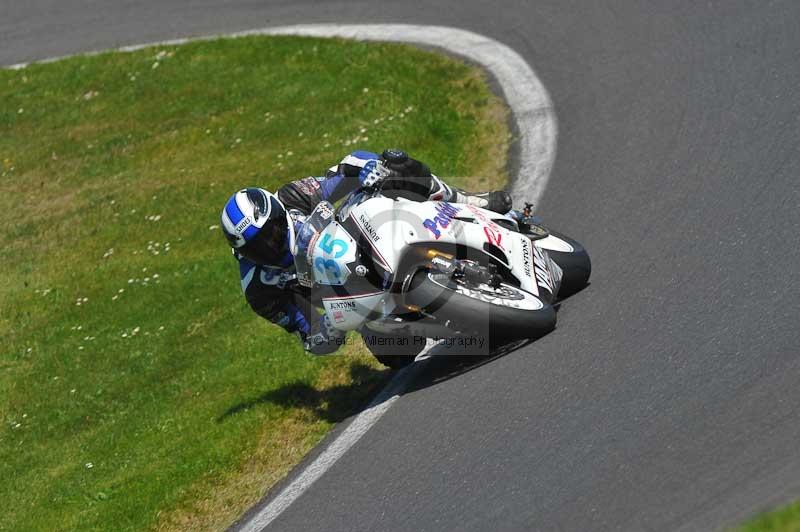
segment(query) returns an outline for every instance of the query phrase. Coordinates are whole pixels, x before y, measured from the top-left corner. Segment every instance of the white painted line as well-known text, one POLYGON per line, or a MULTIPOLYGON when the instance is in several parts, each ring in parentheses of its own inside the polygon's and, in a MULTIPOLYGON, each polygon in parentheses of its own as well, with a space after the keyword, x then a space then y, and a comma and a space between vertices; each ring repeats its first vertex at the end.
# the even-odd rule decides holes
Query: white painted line
MULTIPOLYGON (((153 46, 178 45, 193 41, 259 35, 291 35, 352 38, 360 40, 408 42, 441 48, 451 53, 465 57, 479 64, 492 74, 499 84, 513 115, 520 137, 520 163, 518 173, 510 191, 513 197, 526 199, 538 204, 546 187, 556 155, 557 123, 553 106, 546 89, 526 61, 516 52, 507 46, 491 38, 468 31, 451 27, 401 24, 374 24, 370 25, 348 24, 306 24, 300 25, 257 29, 225 35, 214 35, 195 38, 169 40, 121 47, 118 51, 130 52, 153 46)), ((49 63, 69 56, 42 59, 34 63, 49 63)), ((19 63, 4 68, 19 69, 27 67, 30 63, 19 63)), ((81 55, 95 55, 103 52, 89 52, 81 55)))
POLYGON ((255 532, 263 530, 309 488, 317 480, 369 430, 383 415, 399 397, 406 385, 420 369, 421 364, 413 364, 399 371, 365 410, 360 413, 334 441, 285 488, 262 509, 240 528, 240 532, 255 532))
MULTIPOLYGON (((520 161, 519 170, 511 190, 512 196, 538 203, 545 189, 556 154, 557 126, 554 110, 547 91, 524 59, 512 49, 490 38, 460 29, 437 26, 422 26, 393 24, 373 25, 301 25, 258 30, 242 33, 246 35, 297 35, 321 37, 340 37, 364 40, 407 42, 435 46, 465 57, 481 65, 492 74, 499 84, 514 117, 520 136, 520 161)), ((365 411, 359 414, 328 448, 273 499, 239 530, 247 532, 257 532, 265 528, 298 498, 375 424, 402 392, 413 373, 409 372, 417 363, 397 374, 387 387, 365 411)))
MULTIPOLYGON (((133 51, 152 46, 179 45, 192 41, 256 35, 294 35, 320 37, 337 37, 375 41, 397 41, 437 47, 480 64, 496 79, 511 110, 520 136, 520 161, 518 173, 510 191, 513 197, 521 198, 538 203, 546 187, 556 155, 557 124, 552 103, 546 90, 531 68, 519 54, 505 45, 488 37, 457 28, 398 24, 343 25, 329 24, 309 24, 259 29, 231 34, 165 41, 122 47, 118 51, 133 51)), ((291 505, 373 426, 393 404, 421 367, 416 363, 397 373, 387 386, 316 459, 295 477, 293 481, 242 526, 241 530, 249 532, 262 530, 291 505)), ((30 63, 18 63, 4 68, 20 69, 27 67, 30 63)), ((45 64, 65 57, 56 57, 35 62, 45 64)), ((95 55, 102 52, 90 52, 82 55, 95 55)))
POLYGON ((362 40, 407 42, 437 47, 467 58, 479 64, 492 74, 499 84, 506 101, 511 109, 520 135, 520 164, 518 173, 510 191, 513 197, 527 199, 537 204, 546 187, 556 154, 557 126, 554 109, 548 93, 528 63, 516 52, 507 46, 491 38, 468 31, 451 27, 398 24, 344 25, 309 24, 256 30, 242 34, 295 35, 322 37, 340 37, 362 40))

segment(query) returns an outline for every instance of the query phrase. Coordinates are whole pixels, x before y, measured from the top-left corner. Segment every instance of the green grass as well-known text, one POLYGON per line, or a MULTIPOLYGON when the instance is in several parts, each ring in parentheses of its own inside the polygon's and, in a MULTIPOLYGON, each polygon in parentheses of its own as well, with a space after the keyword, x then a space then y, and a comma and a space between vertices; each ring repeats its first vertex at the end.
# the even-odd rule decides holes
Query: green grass
POLYGON ((321 359, 303 354, 298 341, 251 313, 240 293, 237 269, 218 227, 220 209, 232 191, 251 184, 273 189, 292 179, 321 173, 355 147, 373 149, 399 145, 430 164, 438 175, 483 175, 466 183, 479 187, 500 180, 508 136, 502 108, 475 67, 435 54, 403 46, 283 37, 223 40, 71 59, 0 74, 0 479, 0 530, 204 529, 225 527, 305 454, 337 421, 352 413, 387 376, 359 347, 346 356, 321 359))
POLYGON ((738 530, 741 532, 800 532, 800 501, 798 501, 778 509, 758 515, 738 530))

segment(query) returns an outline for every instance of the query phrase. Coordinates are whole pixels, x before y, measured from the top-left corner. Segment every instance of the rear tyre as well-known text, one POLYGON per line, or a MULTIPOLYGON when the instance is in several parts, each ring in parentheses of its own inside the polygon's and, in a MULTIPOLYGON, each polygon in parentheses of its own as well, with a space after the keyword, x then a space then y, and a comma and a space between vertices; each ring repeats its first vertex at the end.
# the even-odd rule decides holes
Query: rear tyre
POLYGON ((400 369, 414 362, 415 358, 425 348, 425 343, 417 342, 418 338, 374 332, 370 330, 362 333, 363 340, 374 357, 383 365, 393 369, 400 369))
POLYGON ((523 290, 504 283, 497 289, 484 285, 469 285, 452 279, 447 275, 436 272, 421 271, 413 277, 405 297, 407 303, 419 307, 425 312, 434 316, 452 330, 485 337, 493 345, 505 340, 525 338, 536 338, 554 330, 556 322, 556 313, 552 306, 523 290))

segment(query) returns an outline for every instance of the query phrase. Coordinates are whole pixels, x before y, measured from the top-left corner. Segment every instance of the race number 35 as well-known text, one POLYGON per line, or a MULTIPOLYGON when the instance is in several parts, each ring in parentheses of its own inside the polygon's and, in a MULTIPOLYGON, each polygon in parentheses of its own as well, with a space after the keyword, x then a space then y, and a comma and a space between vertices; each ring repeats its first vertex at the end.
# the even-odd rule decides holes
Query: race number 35
POLYGON ((315 268, 329 278, 337 278, 341 277, 341 271, 335 259, 341 258, 347 251, 349 247, 347 241, 332 238, 330 234, 325 234, 320 241, 318 246, 328 257, 318 257, 314 262, 315 268), (331 256, 334 258, 327 258, 331 256))
POLYGON ((348 251, 348 244, 344 240, 331 238, 331 234, 325 234, 319 244, 319 246, 326 254, 335 256, 333 258, 340 258, 348 251), (339 250, 335 252, 334 250, 338 245, 339 250))

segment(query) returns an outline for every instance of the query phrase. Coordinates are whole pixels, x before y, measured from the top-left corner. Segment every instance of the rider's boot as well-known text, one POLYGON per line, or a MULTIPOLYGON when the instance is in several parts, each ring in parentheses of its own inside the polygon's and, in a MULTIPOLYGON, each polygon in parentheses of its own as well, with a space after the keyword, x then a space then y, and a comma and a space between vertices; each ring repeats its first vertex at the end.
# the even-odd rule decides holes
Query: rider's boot
POLYGON ((512 209, 512 199, 509 193, 502 190, 479 193, 468 193, 462 190, 455 189, 455 198, 451 201, 475 206, 499 213, 505 214, 512 209))

